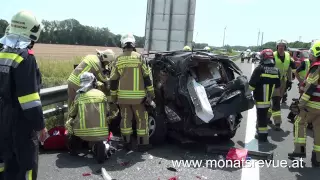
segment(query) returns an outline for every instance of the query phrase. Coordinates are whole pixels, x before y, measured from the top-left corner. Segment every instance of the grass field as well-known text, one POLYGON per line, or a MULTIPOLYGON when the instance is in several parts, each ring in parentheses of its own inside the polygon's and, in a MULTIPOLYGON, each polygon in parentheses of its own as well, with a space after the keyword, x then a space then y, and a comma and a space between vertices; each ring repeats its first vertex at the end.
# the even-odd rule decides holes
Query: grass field
MULTIPOLYGON (((96 54, 96 49, 100 50, 111 49, 118 55, 123 51, 120 48, 116 47, 87 46, 75 45, 68 45, 46 44, 36 44, 34 47, 35 56, 36 56, 38 64, 42 74, 44 88, 56 86, 66 84, 66 81, 73 69, 73 64, 78 64, 83 56, 90 54, 96 54)), ((137 51, 142 53, 142 49, 138 49, 137 51)))

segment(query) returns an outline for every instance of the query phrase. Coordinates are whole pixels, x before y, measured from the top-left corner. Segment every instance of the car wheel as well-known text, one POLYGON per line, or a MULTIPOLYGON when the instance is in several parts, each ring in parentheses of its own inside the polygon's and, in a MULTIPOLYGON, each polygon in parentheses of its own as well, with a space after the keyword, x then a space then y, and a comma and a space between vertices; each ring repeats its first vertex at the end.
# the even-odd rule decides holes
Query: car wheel
POLYGON ((159 145, 164 143, 167 135, 167 130, 164 116, 157 113, 152 113, 154 114, 149 114, 149 135, 150 143, 154 145, 159 145))

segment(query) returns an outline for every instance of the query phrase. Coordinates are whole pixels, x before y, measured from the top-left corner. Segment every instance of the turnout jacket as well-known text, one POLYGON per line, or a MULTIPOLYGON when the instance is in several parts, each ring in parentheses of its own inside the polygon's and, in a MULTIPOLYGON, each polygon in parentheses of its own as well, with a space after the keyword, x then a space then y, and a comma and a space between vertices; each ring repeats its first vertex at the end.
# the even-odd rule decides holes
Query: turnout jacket
POLYGON ((85 56, 80 64, 75 68, 71 74, 68 79, 69 82, 71 82, 79 88, 80 88, 80 76, 85 72, 90 72, 94 74, 97 80, 104 83, 107 81, 107 77, 104 75, 103 70, 104 68, 97 55, 89 55, 85 56))
POLYGON ((45 127, 41 102, 39 93, 41 80, 39 69, 37 65, 36 59, 32 50, 26 48, 24 49, 14 49, 9 47, 4 49, 0 52, 0 121, 1 133, 6 133, 4 134, 12 133, 12 130, 29 132, 34 131, 39 131, 45 127))
POLYGON ((154 90, 150 75, 150 70, 147 66, 143 58, 139 53, 132 51, 127 51, 118 56, 115 63, 110 76, 110 80, 111 98, 113 102, 118 101, 119 104, 141 104, 144 100, 147 94, 148 93, 154 96, 154 90))
POLYGON ((269 108, 270 106, 270 100, 271 100, 274 89, 280 87, 280 73, 279 69, 274 66, 274 64, 270 64, 264 65, 266 64, 261 64, 255 68, 249 82, 249 88, 253 91, 253 95, 256 102, 256 107, 259 108, 269 108))
POLYGON ((307 106, 315 109, 319 109, 320 111, 320 81, 319 77, 320 73, 320 61, 315 61, 317 62, 313 62, 311 66, 309 72, 308 70, 307 76, 303 85, 301 86, 305 89, 303 89, 303 93, 299 101, 299 106, 302 107, 307 106))
POLYGON ((92 89, 84 93, 80 93, 76 95, 75 100, 70 110, 69 117, 73 118, 71 125, 73 134, 77 136, 86 141, 97 141, 106 140, 109 134, 108 125, 108 115, 110 111, 107 98, 103 92, 97 89, 92 89))

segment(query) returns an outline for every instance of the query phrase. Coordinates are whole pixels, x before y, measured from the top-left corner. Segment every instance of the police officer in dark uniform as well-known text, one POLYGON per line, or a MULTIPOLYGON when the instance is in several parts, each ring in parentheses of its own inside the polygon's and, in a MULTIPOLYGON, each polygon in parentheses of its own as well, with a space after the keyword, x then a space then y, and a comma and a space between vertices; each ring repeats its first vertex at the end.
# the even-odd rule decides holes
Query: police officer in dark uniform
POLYGON ((36 180, 38 171, 38 134, 40 141, 44 141, 47 131, 45 127, 41 102, 39 94, 41 80, 39 70, 32 49, 34 43, 38 40, 41 31, 40 24, 31 12, 24 11, 20 11, 12 17, 10 27, 9 34, 0 40, 6 47, 0 53, 0 142, 0 149, 3 156, 4 164, 3 180, 36 180))
POLYGON ((268 133, 268 116, 267 118, 268 110, 271 105, 271 100, 274 89, 280 87, 280 73, 279 69, 275 67, 274 56, 272 49, 266 49, 262 50, 260 55, 261 57, 260 64, 254 69, 253 73, 249 82, 249 87, 253 92, 254 98, 256 102, 257 120, 257 133, 256 138, 262 141, 267 141, 268 133))

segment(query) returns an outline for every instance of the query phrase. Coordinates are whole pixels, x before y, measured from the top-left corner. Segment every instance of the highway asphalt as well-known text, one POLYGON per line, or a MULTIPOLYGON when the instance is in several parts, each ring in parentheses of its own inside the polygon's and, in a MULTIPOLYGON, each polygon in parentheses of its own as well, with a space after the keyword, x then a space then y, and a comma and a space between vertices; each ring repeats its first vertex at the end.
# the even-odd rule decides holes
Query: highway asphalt
MULTIPOLYGON (((235 137, 231 141, 221 144, 227 146, 244 147, 250 150, 257 150, 265 152, 274 152, 274 165, 279 167, 268 167, 253 168, 248 167, 242 168, 202 167, 198 168, 190 167, 177 167, 173 168, 172 160, 204 160, 219 160, 223 156, 204 152, 204 148, 192 149, 182 148, 172 144, 168 144, 151 150, 147 153, 132 152, 127 154, 123 151, 118 152, 102 165, 98 165, 91 157, 70 157, 66 152, 58 153, 41 153, 39 161, 39 180, 102 180, 99 170, 103 166, 112 178, 119 180, 166 180, 175 177, 180 180, 245 180, 249 179, 256 180, 300 180, 319 179, 320 175, 320 169, 312 168, 310 161, 313 142, 312 133, 309 129, 308 136, 308 144, 307 148, 308 152, 307 158, 303 159, 304 163, 302 168, 280 167, 279 168, 280 161, 287 162, 288 166, 294 165, 287 157, 287 153, 293 150, 293 124, 287 121, 288 109, 292 98, 298 98, 297 83, 296 80, 288 96, 287 106, 282 105, 282 115, 283 123, 282 127, 283 131, 275 132, 270 127, 269 134, 269 143, 260 143, 254 138, 256 118, 255 108, 243 113, 243 119, 235 137)), ((238 60, 236 62, 243 71, 245 75, 249 78, 255 65, 246 62, 242 63, 238 60)))

